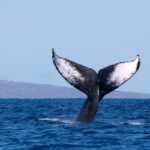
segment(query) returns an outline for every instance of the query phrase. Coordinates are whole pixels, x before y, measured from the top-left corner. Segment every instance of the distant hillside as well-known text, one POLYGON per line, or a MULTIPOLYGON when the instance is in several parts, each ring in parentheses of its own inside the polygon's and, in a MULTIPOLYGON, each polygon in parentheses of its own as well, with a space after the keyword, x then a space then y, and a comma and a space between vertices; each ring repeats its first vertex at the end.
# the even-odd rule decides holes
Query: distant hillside
MULTIPOLYGON (((85 95, 81 92, 77 90, 74 88, 70 88, 57 86, 42 84, 24 83, 21 82, 9 81, 0 80, 0 97, 1 99, 14 98, 24 99, 28 98, 33 99, 54 98, 85 98, 85 95)), ((150 98, 150 94, 145 94, 129 92, 121 92, 115 91, 105 97, 106 98, 133 98, 142 99, 146 99, 150 98)))

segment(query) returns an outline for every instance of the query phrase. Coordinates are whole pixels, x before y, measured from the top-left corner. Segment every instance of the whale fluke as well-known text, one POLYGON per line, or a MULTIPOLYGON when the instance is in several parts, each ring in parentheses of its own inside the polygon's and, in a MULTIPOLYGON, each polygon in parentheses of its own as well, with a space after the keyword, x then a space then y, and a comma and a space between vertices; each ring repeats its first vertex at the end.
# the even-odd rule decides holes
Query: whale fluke
POLYGON ((87 95, 87 98, 84 103, 79 113, 76 118, 77 123, 78 122, 91 122, 95 117, 98 107, 100 100, 107 94, 114 90, 120 86, 128 80, 136 73, 139 68, 140 64, 140 57, 138 54, 135 60, 131 61, 117 63, 113 65, 111 65, 102 69, 97 73, 92 69, 77 63, 65 58, 59 57, 55 52, 53 48, 52 51, 52 59, 55 66, 58 71, 66 81, 79 90, 83 92, 87 95))

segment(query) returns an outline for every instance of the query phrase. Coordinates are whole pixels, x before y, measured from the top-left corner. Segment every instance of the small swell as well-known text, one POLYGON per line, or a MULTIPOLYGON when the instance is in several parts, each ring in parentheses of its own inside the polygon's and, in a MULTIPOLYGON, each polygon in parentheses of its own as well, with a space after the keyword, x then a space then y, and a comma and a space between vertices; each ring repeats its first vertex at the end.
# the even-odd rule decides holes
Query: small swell
POLYGON ((40 121, 48 121, 56 123, 62 123, 69 124, 73 124, 76 123, 72 120, 67 120, 60 118, 39 118, 40 121))
POLYGON ((136 126, 145 125, 147 123, 140 121, 129 121, 125 122, 121 122, 120 124, 126 124, 136 126))
POLYGON ((137 126, 138 125, 144 125, 144 122, 140 122, 136 121, 137 122, 129 122, 129 124, 137 126))

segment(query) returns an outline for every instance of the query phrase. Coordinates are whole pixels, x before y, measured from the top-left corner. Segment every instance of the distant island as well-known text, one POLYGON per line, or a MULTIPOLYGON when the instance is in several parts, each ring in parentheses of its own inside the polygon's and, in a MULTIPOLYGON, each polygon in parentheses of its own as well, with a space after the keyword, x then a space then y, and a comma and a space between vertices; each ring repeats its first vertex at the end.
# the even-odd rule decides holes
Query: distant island
MULTIPOLYGON (((0 99, 16 98, 19 99, 43 99, 62 98, 84 98, 86 97, 84 94, 77 90, 73 88, 57 86, 47 84, 43 84, 25 83, 21 82, 11 81, 0 80, 0 99)), ((104 97, 107 98, 113 98, 122 99, 126 98, 137 99, 150 99, 150 94, 137 93, 133 92, 127 92, 115 91, 104 97)))

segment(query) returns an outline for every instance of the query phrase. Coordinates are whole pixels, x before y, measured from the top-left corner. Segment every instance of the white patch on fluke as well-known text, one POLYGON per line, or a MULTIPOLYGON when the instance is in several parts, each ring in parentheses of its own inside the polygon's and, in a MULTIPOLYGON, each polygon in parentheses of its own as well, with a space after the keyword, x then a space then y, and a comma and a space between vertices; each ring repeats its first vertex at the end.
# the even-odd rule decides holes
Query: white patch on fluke
POLYGON ((57 56, 55 56, 55 60, 54 60, 60 73, 71 83, 74 84, 76 81, 76 79, 84 81, 84 78, 80 72, 73 66, 72 66, 70 62, 64 59, 57 56))
POLYGON ((137 57, 134 61, 121 63, 116 65, 114 72, 111 74, 110 79, 111 82, 116 84, 116 86, 118 86, 122 84, 130 78, 135 74, 137 70, 137 66, 139 59, 138 55, 137 57))

